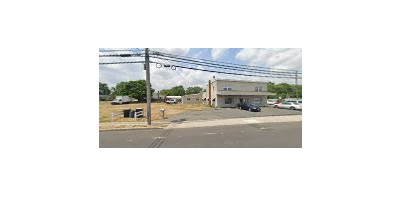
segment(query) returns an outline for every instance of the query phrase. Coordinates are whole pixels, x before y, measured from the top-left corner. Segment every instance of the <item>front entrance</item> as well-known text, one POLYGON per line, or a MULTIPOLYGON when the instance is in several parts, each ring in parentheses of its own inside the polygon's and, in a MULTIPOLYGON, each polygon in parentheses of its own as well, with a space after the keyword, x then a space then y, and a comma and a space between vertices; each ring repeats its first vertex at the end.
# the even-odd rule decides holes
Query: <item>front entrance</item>
POLYGON ((240 97, 239 102, 243 102, 243 98, 241 98, 240 97))

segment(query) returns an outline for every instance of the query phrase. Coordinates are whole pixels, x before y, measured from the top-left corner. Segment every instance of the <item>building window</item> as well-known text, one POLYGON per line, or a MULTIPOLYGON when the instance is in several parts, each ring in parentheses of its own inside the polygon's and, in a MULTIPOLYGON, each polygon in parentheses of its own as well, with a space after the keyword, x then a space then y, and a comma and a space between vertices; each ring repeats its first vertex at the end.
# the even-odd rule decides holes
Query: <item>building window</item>
POLYGON ((261 103, 261 99, 259 98, 254 98, 254 103, 256 104, 260 104, 261 103))
POLYGON ((196 101, 199 101, 199 98, 196 98, 196 101))
POLYGON ((233 89, 231 87, 227 86, 222 89, 225 91, 231 91, 233 89))
POLYGON ((187 98, 188 102, 190 99, 191 98, 187 98))
POLYGON ((231 98, 225 98, 225 104, 232 104, 233 103, 233 99, 231 98))
POLYGON ((255 91, 257 92, 261 92, 262 91, 262 87, 255 87, 255 91))

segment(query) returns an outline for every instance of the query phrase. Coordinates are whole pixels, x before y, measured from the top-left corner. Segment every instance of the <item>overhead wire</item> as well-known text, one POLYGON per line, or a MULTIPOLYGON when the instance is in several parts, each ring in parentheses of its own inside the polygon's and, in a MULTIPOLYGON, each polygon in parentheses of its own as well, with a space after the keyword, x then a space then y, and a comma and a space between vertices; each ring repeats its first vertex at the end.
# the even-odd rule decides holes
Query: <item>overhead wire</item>
MULTIPOLYGON (((173 71, 177 68, 189 69, 194 70, 217 73, 224 74, 236 75, 245 76, 262 77, 277 78, 289 78, 296 79, 296 70, 291 71, 293 72, 288 72, 269 70, 256 69, 252 66, 247 65, 230 63, 208 60, 197 58, 188 57, 163 53, 154 51, 151 51, 150 56, 151 58, 160 60, 163 63, 150 61, 150 63, 155 63, 158 69, 157 65, 163 65, 163 67, 170 67, 173 71), (245 72, 246 73, 229 72, 217 70, 198 68, 198 66, 213 68, 245 72), (171 61, 180 63, 188 65, 181 65, 171 64, 171 61), (239 65, 249 67, 253 67, 249 68, 232 66, 230 65, 239 65), (256 74, 267 74, 265 75, 254 75, 256 74), (197 67, 192 67, 191 65, 195 65, 197 67), (165 61, 169 61, 166 65, 165 61), (254 74, 246 74, 248 73, 256 73, 254 74), (197 61, 196 59, 200 60, 202 61, 197 61), (217 64, 222 63, 224 64, 217 64)), ((135 53, 133 54, 113 54, 99 55, 99 57, 144 57, 144 54, 140 53, 135 53)), ((99 63, 100 65, 115 64, 126 64, 145 63, 145 61, 121 61, 117 62, 103 62, 99 63)), ((132 52, 132 50, 103 50, 102 52, 107 52, 128 51, 132 52)), ((303 79, 298 76, 302 73, 297 71, 297 79, 303 79)), ((137 48, 135 48, 142 52, 144 52, 137 48)), ((261 68, 260 66, 255 68, 261 68)))
POLYGON ((228 70, 233 70, 247 72, 251 72, 256 71, 259 73, 274 75, 281 76, 294 76, 297 74, 295 73, 285 73, 270 71, 261 70, 253 69, 242 68, 236 67, 229 67, 222 65, 214 64, 210 65, 202 63, 198 63, 196 62, 192 63, 191 61, 185 61, 172 59, 168 58, 168 59, 161 57, 155 57, 155 58, 167 60, 176 62, 190 64, 203 66, 208 67, 223 69, 228 70))
POLYGON ((198 60, 205 62, 216 63, 230 65, 234 65, 248 67, 256 68, 261 69, 277 70, 278 72, 279 70, 286 71, 290 71, 294 72, 298 71, 299 74, 302 71, 294 70, 284 69, 265 67, 251 65, 239 64, 235 63, 218 61, 214 60, 210 60, 199 58, 183 56, 179 55, 175 55, 162 52, 155 51, 151 50, 151 54, 152 54, 176 57, 185 58, 187 59, 198 60))

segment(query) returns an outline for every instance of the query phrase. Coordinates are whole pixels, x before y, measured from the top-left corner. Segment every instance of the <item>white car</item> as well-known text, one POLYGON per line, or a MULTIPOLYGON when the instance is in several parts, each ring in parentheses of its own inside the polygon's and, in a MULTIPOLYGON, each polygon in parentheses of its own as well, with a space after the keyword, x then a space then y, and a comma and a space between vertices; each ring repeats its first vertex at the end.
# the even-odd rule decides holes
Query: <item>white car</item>
POLYGON ((284 102, 278 104, 274 104, 274 106, 272 107, 277 108, 289 109, 294 110, 302 110, 302 105, 297 103, 284 101, 284 102))
POLYGON ((302 105, 302 100, 285 100, 285 102, 289 102, 303 106, 302 105))
POLYGON ((277 101, 277 99, 268 99, 267 101, 267 105, 274 105, 277 101))
POLYGON ((177 100, 175 99, 169 99, 171 100, 167 100, 166 103, 169 104, 177 104, 177 100))

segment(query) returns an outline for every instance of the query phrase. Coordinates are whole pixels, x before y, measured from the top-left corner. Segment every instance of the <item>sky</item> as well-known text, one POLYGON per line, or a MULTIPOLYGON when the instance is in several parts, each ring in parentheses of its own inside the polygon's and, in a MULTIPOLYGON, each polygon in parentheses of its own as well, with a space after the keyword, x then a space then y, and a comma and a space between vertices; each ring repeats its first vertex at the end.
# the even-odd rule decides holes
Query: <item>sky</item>
MULTIPOLYGON (((150 50, 172 54, 218 61, 272 68, 295 70, 302 71, 302 48, 150 48, 150 50)), ((294 79, 273 78, 240 76, 223 74, 192 70, 180 68, 173 70, 169 68, 156 68, 156 64, 150 64, 150 78, 152 86, 156 91, 167 89, 181 84, 185 88, 192 86, 199 86, 204 88, 208 80, 215 76, 216 79, 233 79, 253 81, 269 81, 279 83, 283 82, 292 84, 296 83, 294 79)), ((113 87, 119 82, 125 81, 145 79, 145 73, 142 62, 133 64, 119 64, 99 65, 99 81, 103 83, 107 83, 109 87, 113 87)), ((131 61, 142 60, 145 58, 133 57, 126 58, 118 57, 99 57, 99 62, 131 61)), ((117 54, 126 52, 100 52, 100 54, 117 54)), ((132 48, 133 53, 139 48, 132 48)), ((300 78, 298 83, 303 84, 300 78)), ((112 48, 102 48, 99 50, 108 49, 112 48)), ((202 68, 200 65, 198 68, 202 68)))

